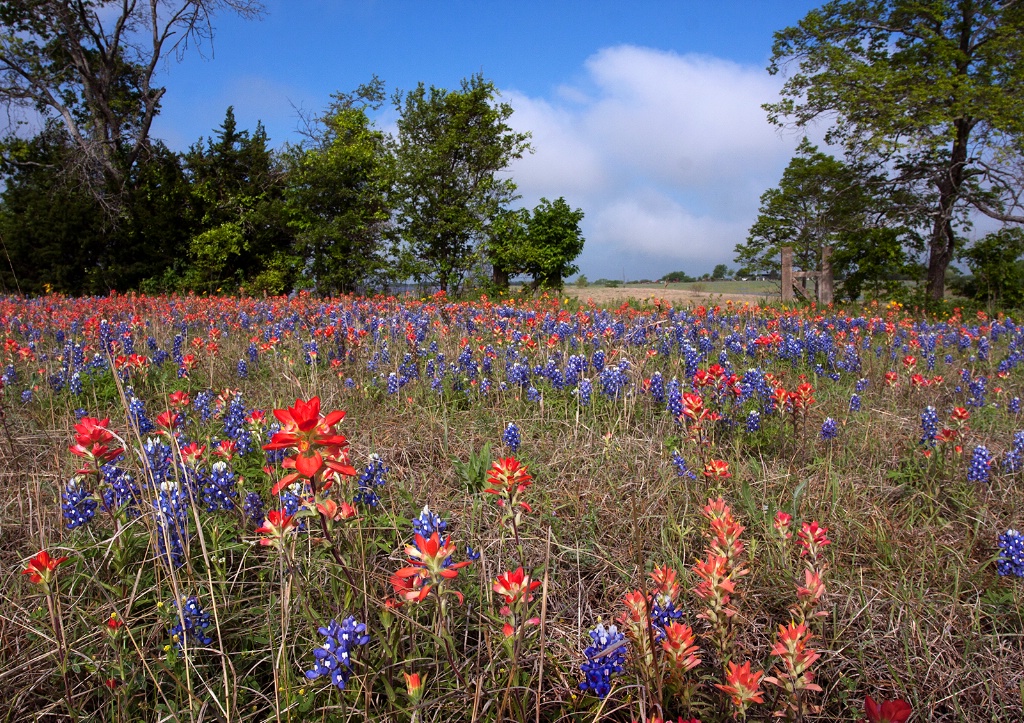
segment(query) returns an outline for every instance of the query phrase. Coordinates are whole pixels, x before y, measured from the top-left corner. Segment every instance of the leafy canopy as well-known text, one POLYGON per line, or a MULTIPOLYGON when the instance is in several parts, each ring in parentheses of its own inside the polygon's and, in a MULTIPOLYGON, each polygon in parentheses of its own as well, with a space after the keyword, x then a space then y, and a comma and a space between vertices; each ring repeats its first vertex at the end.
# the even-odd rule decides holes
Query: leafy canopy
POLYGON ((1020 177, 1016 176, 1024 131, 1024 60, 1020 38, 1024 36, 1024 3, 997 0, 834 0, 807 14, 799 24, 776 33, 770 73, 796 68, 783 85, 781 101, 764 106, 772 122, 802 127, 820 119, 832 123, 826 137, 829 143, 842 144, 853 161, 868 162, 917 199, 921 212, 930 218, 928 286, 932 298, 942 298, 945 272, 959 245, 958 226, 964 226, 968 207, 1005 220, 1024 220, 1023 215, 1011 213, 1018 199, 1020 177))
POLYGON ((498 175, 530 148, 528 133, 518 133, 507 123, 513 111, 510 105, 498 102, 495 86, 478 74, 462 82, 460 90, 452 91, 422 85, 404 95, 396 93, 393 100, 400 115, 398 122, 397 171, 395 217, 397 226, 418 262, 415 272, 417 278, 435 283, 443 290, 457 290, 477 258, 477 246, 486 239, 488 227, 503 206, 515 198, 515 183, 498 175))

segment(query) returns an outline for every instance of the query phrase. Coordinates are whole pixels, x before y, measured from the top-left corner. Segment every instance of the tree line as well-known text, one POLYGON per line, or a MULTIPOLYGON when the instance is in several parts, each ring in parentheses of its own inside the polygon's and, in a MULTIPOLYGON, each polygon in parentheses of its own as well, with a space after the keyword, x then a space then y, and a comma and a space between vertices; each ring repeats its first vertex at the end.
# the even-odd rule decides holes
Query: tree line
POLYGON ((19 0, 0 5, 0 99, 9 109, 32 108, 41 122, 32 135, 11 133, 0 142, 0 240, 5 257, 0 264, 0 285, 6 292, 91 294, 119 290, 279 293, 306 288, 322 293, 370 292, 412 280, 456 293, 468 282, 506 287, 515 276, 528 275, 534 287, 560 287, 583 248, 582 213, 560 198, 529 209, 515 208, 517 186, 508 175, 509 164, 531 151, 529 134, 515 131, 508 122, 513 111, 487 79, 475 74, 454 90, 421 85, 390 97, 399 117, 394 136, 375 126, 374 115, 388 100, 383 82, 376 78, 352 92, 335 94, 322 113, 302 119, 302 141, 274 150, 264 128, 240 129, 230 106, 221 125, 181 154, 172 151, 148 133, 165 91, 153 82, 159 60, 210 39, 213 14, 227 11, 255 17, 263 8, 250 0, 177 0, 173 2, 124 3, 89 0, 19 0))
POLYGON ((825 128, 825 140, 839 157, 831 156, 804 138, 777 186, 762 194, 759 216, 734 256, 743 273, 777 273, 779 248, 792 245, 796 264, 809 271, 820 268, 822 249, 830 246, 838 291, 848 297, 905 295, 908 280, 923 281, 921 300, 942 300, 949 279, 970 295, 1017 305, 1024 303, 1024 244, 1020 226, 1024 219, 1024 3, 1013 0, 834 0, 807 14, 798 25, 776 32, 769 73, 787 75, 779 101, 765 106, 770 122, 789 129, 825 128), (972 244, 968 241, 973 224, 985 216, 1004 226, 972 244), (974 277, 959 279, 957 260, 968 266, 974 277))

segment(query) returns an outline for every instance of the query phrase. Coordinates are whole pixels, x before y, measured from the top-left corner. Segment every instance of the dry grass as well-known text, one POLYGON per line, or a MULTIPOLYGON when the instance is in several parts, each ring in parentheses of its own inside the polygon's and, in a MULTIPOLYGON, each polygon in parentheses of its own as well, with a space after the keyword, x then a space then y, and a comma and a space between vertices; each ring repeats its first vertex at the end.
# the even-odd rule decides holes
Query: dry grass
MULTIPOLYGON (((919 455, 920 411, 927 404, 950 406, 962 398, 949 391, 886 389, 881 377, 888 365, 866 356, 863 412, 846 411, 853 381, 815 380, 818 399, 802 436, 769 419, 760 435, 724 432, 714 441, 714 455, 729 461, 735 476, 719 482, 679 477, 670 461, 671 448, 679 444, 692 463, 696 456, 671 417, 641 394, 580 407, 572 395, 547 392, 543 406, 499 389, 471 402, 440 398, 420 383, 389 397, 363 368, 374 348, 367 346, 344 371, 359 383, 350 390, 325 366, 313 373, 281 354, 242 383, 232 373, 249 340, 240 334, 223 340, 220 358, 186 385, 192 389, 238 387, 249 404, 267 409, 318 393, 325 409, 346 409, 344 425, 356 463, 376 451, 392 469, 380 511, 348 536, 345 551, 358 584, 355 588, 303 537, 308 558, 285 604, 274 558, 251 546, 251 532, 231 542, 225 579, 212 579, 208 556, 193 546, 194 568, 170 575, 157 564, 152 550, 139 552, 124 596, 111 566, 109 528, 69 533, 62 529, 58 493, 73 464, 64 451, 71 437, 72 408, 79 405, 125 429, 124 410, 94 386, 88 403, 41 389, 32 405, 21 405, 6 391, 0 471, 0 700, 9 720, 69 718, 41 597, 18 572, 29 555, 42 548, 70 550, 78 570, 62 588, 75 670, 70 672, 73 706, 84 718, 184 720, 244 720, 408 720, 411 712, 401 691, 389 703, 387 689, 401 690, 401 671, 422 670, 430 683, 419 720, 493 720, 498 716, 547 720, 638 719, 649 710, 653 693, 625 680, 604 704, 580 693, 578 668, 588 629, 621 613, 621 598, 656 564, 672 564, 684 577, 685 619, 696 626, 700 605, 689 568, 702 555, 704 525, 698 511, 711 496, 723 495, 747 530, 753 573, 741 583, 738 646, 743 658, 767 664, 775 627, 787 620, 797 559, 783 557, 772 544, 773 511, 794 508, 800 519, 822 521, 830 535, 827 611, 818 639, 822 713, 812 720, 855 720, 865 696, 908 699, 922 721, 1011 721, 1024 719, 1024 631, 1020 582, 994 575, 995 536, 1021 523, 1021 475, 995 474, 988 487, 964 482, 964 459, 951 457, 945 467, 925 463, 919 455), (410 518, 426 503, 450 520, 454 538, 483 552, 481 560, 460 575, 467 603, 453 608, 448 628, 460 671, 457 677, 422 611, 406 607, 397 614, 395 650, 385 655, 380 646, 393 633, 374 628, 374 666, 359 667, 353 694, 343 701, 318 685, 298 694, 319 623, 348 609, 379 621, 390 575, 401 563, 410 518), (524 521, 522 561, 548 579, 543 598, 545 638, 518 655, 513 677, 494 620, 489 581, 521 560, 487 495, 468 495, 452 463, 499 439, 509 420, 523 430, 522 454, 536 480, 529 493, 534 512, 524 521), (202 661, 188 669, 165 659, 166 617, 154 604, 169 600, 174 576, 216 603, 222 635, 202 661), (112 609, 124 609, 133 634, 124 651, 134 672, 121 698, 103 688, 113 657, 99 626, 112 609), (274 696, 272 666, 283 603, 290 609, 284 690, 274 696), (815 439, 825 415, 841 420, 841 437, 831 445, 815 439), (506 688, 528 707, 503 709, 506 688)), ((1021 421, 998 409, 976 410, 970 444, 984 442, 1000 457, 1021 421)), ((634 365, 632 384, 659 367, 667 378, 682 373, 682 359, 674 356, 634 365)), ((156 374, 136 387, 155 415, 157 399, 179 383, 156 374)), ((789 389, 808 368, 785 365, 773 369, 789 389)), ((1023 391, 1020 369, 1001 384, 1005 398, 1023 391)), ((441 341, 450 362, 458 355, 458 333, 441 341)), ((714 670, 704 670, 706 700, 713 699, 714 670)), ((723 708, 703 707, 704 720, 724 720, 723 708)), ((156 326, 157 341, 169 349, 171 330, 156 326)), ((1006 347, 992 344, 997 360, 1006 347)), ((771 713, 761 705, 751 717, 771 713)))

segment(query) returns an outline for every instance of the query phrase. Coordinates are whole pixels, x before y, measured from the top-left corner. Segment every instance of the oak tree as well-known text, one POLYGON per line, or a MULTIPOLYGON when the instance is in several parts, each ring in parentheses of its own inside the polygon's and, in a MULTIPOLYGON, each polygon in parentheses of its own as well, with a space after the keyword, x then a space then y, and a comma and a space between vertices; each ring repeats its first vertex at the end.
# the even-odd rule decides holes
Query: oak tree
POLYGON ((871 164, 918 198, 928 215, 928 293, 934 300, 943 297, 945 272, 955 255, 972 209, 1006 221, 1024 221, 1019 204, 1019 178, 1015 173, 1024 144, 1024 45, 1024 3, 1008 0, 834 0, 807 14, 798 25, 776 32, 769 72, 773 74, 796 67, 783 86, 781 101, 766 105, 771 122, 803 127, 819 120, 832 123, 825 139, 844 146, 850 159, 871 164))

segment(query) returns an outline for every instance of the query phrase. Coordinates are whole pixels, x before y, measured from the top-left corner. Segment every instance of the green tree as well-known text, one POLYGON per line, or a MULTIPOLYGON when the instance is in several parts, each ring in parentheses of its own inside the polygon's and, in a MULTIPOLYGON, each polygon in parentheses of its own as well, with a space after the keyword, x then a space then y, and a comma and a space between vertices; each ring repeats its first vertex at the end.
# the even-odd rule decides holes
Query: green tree
POLYGON ((972 273, 971 277, 965 280, 963 290, 966 295, 986 302, 991 310, 998 308, 1024 308, 1024 230, 1017 227, 1004 229, 987 235, 962 251, 960 257, 965 260, 972 273))
POLYGON ((492 281, 498 289, 507 289, 511 278, 526 272, 527 265, 528 227, 530 220, 530 212, 524 208, 516 209, 500 209, 489 225, 486 246, 486 257, 492 268, 492 281))
POLYGON ((712 280, 722 280, 726 279, 729 275, 729 270, 726 264, 717 264, 714 268, 711 275, 712 280))
POLYGON ((113 220, 96 198, 68 168, 78 153, 62 127, 50 120, 34 139, 6 139, 0 169, 4 189, 0 198, 0 234, 7 257, 0 265, 0 275, 7 290, 38 294, 48 289, 73 294, 98 293, 136 288, 146 280, 162 277, 186 244, 191 229, 188 188, 177 156, 158 142, 149 146, 145 160, 132 167, 117 217, 113 220))
POLYGON ((1022 222, 1013 171, 1020 157, 1024 127, 1024 61, 1020 38, 1024 36, 1024 4, 1000 0, 836 0, 810 12, 799 24, 776 33, 769 73, 776 74, 794 62, 798 67, 783 86, 781 101, 765 106, 771 122, 802 127, 823 117, 834 121, 826 140, 843 144, 850 159, 871 162, 888 173, 894 183, 913 193, 929 216, 927 290, 935 300, 943 297, 945 272, 958 248, 957 227, 965 224, 969 208, 1006 221, 1022 222))
POLYGON ((210 292, 229 286, 247 285, 252 290, 279 293, 288 289, 296 273, 280 278, 282 255, 290 251, 292 235, 288 227, 284 198, 285 176, 269 147, 267 134, 260 123, 253 133, 238 130, 233 111, 229 106, 222 125, 211 139, 195 143, 185 156, 185 166, 192 186, 192 207, 199 226, 188 245, 188 264, 181 269, 182 281, 187 288, 210 292))
POLYGON ((71 294, 86 293, 89 269, 95 268, 104 244, 104 225, 102 212, 94 198, 60 170, 74 152, 61 128, 50 123, 33 139, 10 138, 5 143, 6 151, 0 159, 0 178, 4 186, 0 200, 0 238, 6 258, 0 264, 0 281, 6 293, 38 294, 49 290, 71 294))
POLYGON ((579 225, 585 215, 581 209, 572 209, 562 197, 553 202, 543 197, 531 213, 525 209, 503 210, 493 219, 485 251, 493 270, 493 281, 500 287, 507 288, 510 277, 522 274, 532 275, 532 288, 562 289, 565 277, 580 270, 573 262, 582 251, 585 242, 579 225))
POLYGON ((314 120, 307 132, 308 144, 290 150, 288 198, 292 226, 297 230, 296 251, 315 281, 318 290, 325 292, 348 292, 386 287, 398 274, 390 248, 392 187, 394 172, 393 154, 386 135, 375 127, 367 112, 378 108, 383 98, 383 84, 376 79, 351 94, 336 94, 333 102, 323 115, 314 120))
POLYGON ((80 182, 102 202, 109 215, 116 216, 130 187, 132 170, 150 155, 150 130, 166 89, 154 84, 156 73, 168 56, 212 40, 212 17, 223 8, 247 16, 259 15, 263 5, 253 0, 151 0, 147 2, 122 2, 118 0, 6 0, 0 4, 0 103, 16 114, 18 109, 29 109, 61 123, 71 144, 77 151, 68 170, 76 170, 80 182))
POLYGON ((534 288, 562 289, 565 277, 578 271, 579 267, 573 263, 583 250, 585 241, 579 226, 585 214, 581 209, 572 209, 562 197, 552 202, 543 197, 531 213, 526 227, 527 245, 526 273, 532 275, 534 288))
POLYGON ((487 229, 502 207, 515 198, 515 183, 498 175, 529 149, 529 134, 516 132, 507 124, 513 110, 509 104, 497 102, 497 92, 492 83, 477 75, 463 81, 460 90, 453 91, 432 87, 428 90, 422 84, 407 94, 396 93, 393 100, 399 112, 395 217, 397 226, 417 261, 416 278, 437 284, 444 291, 457 290, 476 261, 478 247, 487 237, 487 229))
POLYGON ((895 206, 893 193, 883 186, 879 178, 820 151, 805 138, 785 170, 779 184, 762 195, 759 214, 751 228, 746 242, 735 247, 735 261, 742 266, 741 274, 777 274, 781 268, 780 255, 782 246, 793 247, 795 265, 805 270, 820 270, 823 248, 832 247, 831 263, 841 293, 856 299, 865 284, 890 278, 894 272, 906 270, 908 261, 903 242, 912 243, 916 238, 906 226, 894 224, 891 219, 905 213, 895 206))
POLYGON ((669 283, 688 282, 694 281, 694 278, 683 271, 674 271, 665 275, 658 280, 669 283))

